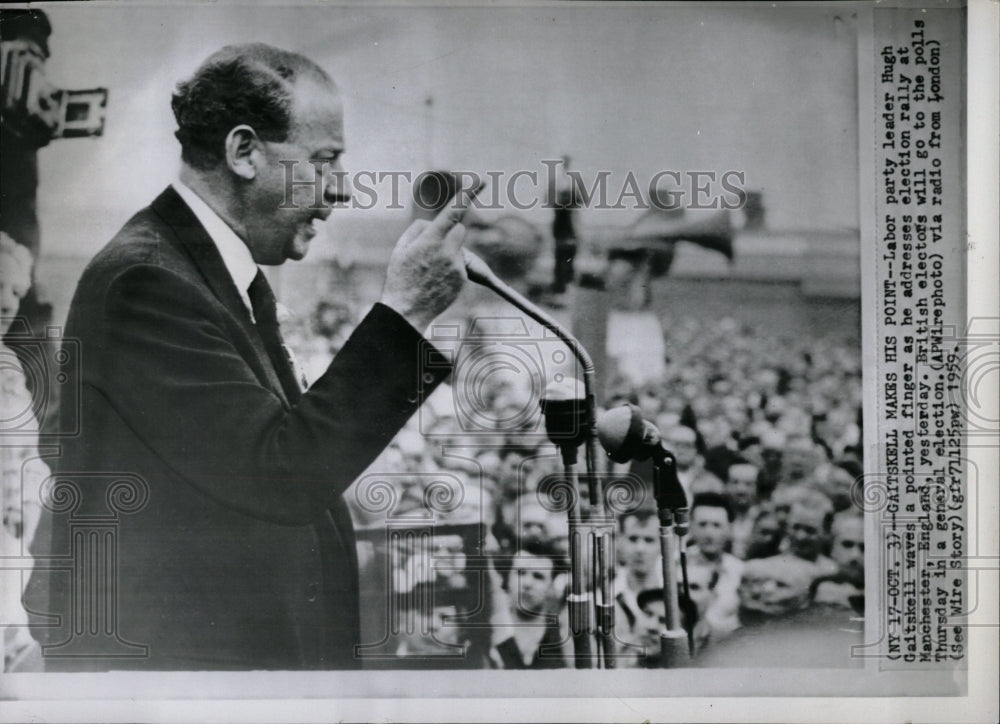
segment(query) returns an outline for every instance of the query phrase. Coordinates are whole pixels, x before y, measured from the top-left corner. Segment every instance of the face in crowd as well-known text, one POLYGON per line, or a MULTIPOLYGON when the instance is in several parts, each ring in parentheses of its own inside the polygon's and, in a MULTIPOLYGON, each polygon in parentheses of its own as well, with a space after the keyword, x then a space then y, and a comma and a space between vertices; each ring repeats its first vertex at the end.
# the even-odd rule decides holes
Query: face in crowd
POLYGON ((783 556, 769 559, 756 559, 746 562, 739 589, 739 596, 741 609, 758 614, 778 616, 802 609, 808 602, 809 587, 813 577, 811 566, 803 561, 796 562, 794 558, 783 556))
POLYGON ((820 490, 830 498, 836 510, 840 511, 849 509, 852 504, 852 492, 855 482, 854 476, 842 467, 835 465, 831 465, 824 476, 816 481, 820 490))
POLYGON ((781 537, 781 527, 778 519, 773 511, 765 510, 755 519, 748 544, 747 553, 748 558, 757 558, 766 557, 777 553, 781 537))
POLYGON ((553 546, 558 553, 568 554, 568 528, 565 517, 546 509, 532 492, 518 497, 519 544, 535 541, 539 541, 553 546))
POLYGON ((663 435, 663 442, 666 448, 674 454, 679 469, 684 470, 693 466, 697 459, 696 432, 689 427, 685 426, 676 426, 663 435))
POLYGON ((789 439, 784 448, 782 462, 782 472, 787 479, 794 481, 806 479, 813 473, 820 461, 816 447, 809 438, 801 437, 789 439))
POLYGON ((725 491, 735 510, 746 511, 753 505, 757 493, 756 486, 758 475, 758 468, 749 464, 737 464, 729 467, 726 480, 725 491))
POLYGON ((641 577, 647 577, 653 574, 660 558, 659 531, 658 523, 655 515, 651 515, 641 522, 638 516, 629 516, 624 519, 621 539, 624 550, 625 564, 629 571, 641 577))
POLYGON ((710 558, 716 558, 724 552, 724 548, 730 537, 731 527, 726 510, 721 507, 709 505, 699 505, 692 510, 690 531, 692 539, 702 554, 710 558))
POLYGON ((510 594, 518 613, 524 616, 538 616, 550 611, 558 598, 555 582, 556 573, 552 559, 546 556, 539 556, 521 551, 514 557, 509 580, 510 594))
POLYGON ((699 619, 703 618, 708 607, 714 599, 714 591, 718 578, 718 572, 713 566, 697 565, 688 567, 688 586, 690 597, 698 612, 699 619))
POLYGON ((794 555, 808 561, 813 561, 823 553, 828 537, 829 511, 811 507, 803 503, 794 503, 791 509, 787 523, 787 535, 789 543, 789 551, 794 555))
POLYGON ((833 543, 831 549, 831 556, 838 565, 855 573, 863 575, 864 565, 864 532, 862 516, 852 512, 848 512, 837 515, 834 519, 832 530, 833 543))
MULTIPOLYGON (((432 656, 447 653, 456 653, 460 638, 460 629, 455 620, 459 611, 455 605, 440 605, 423 612, 414 610, 416 624, 411 631, 405 634, 407 657, 432 656)), ((402 630, 407 631, 405 625, 402 630)))
POLYGON ((464 548, 464 541, 460 535, 434 535, 432 545, 431 554, 437 580, 442 583, 448 583, 454 585, 464 582, 464 575, 467 559, 464 548))
POLYGON ((641 628, 638 642, 643 648, 643 657, 648 660, 655 660, 659 658, 661 651, 661 632, 666 631, 666 611, 662 595, 658 597, 652 597, 645 601, 641 611, 644 618, 641 628))

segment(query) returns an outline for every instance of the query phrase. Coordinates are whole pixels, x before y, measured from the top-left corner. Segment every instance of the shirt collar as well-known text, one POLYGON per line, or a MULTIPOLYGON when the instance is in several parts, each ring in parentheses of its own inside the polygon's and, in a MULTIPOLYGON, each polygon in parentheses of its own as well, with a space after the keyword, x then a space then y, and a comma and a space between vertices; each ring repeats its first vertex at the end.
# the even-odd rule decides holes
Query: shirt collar
POLYGON ((252 307, 248 293, 249 287, 259 270, 246 244, 218 214, 210 208, 200 196, 180 180, 175 180, 172 185, 194 214, 216 246, 244 304, 253 319, 252 307))

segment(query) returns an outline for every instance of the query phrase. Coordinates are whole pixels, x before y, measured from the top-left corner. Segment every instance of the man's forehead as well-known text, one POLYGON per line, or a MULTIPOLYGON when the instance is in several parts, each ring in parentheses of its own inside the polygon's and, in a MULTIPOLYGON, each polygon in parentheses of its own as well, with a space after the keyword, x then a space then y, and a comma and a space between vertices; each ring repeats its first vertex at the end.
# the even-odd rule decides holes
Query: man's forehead
POLYGON ((839 537, 863 536, 863 521, 860 517, 854 518, 836 518, 835 516, 833 526, 834 533, 839 537))
POLYGON ((676 444, 685 443, 690 444, 696 442, 696 433, 690 427, 679 426, 668 431, 666 437, 669 442, 676 444))
POLYGON ((553 568, 553 563, 551 559, 545 556, 539 556, 524 552, 520 552, 514 557, 513 568, 520 570, 548 572, 553 568))
POLYGON ((699 505, 692 510, 692 516, 701 519, 728 519, 728 514, 724 508, 714 505, 699 505))
POLYGON ((627 531, 631 529, 636 529, 657 528, 659 524, 653 515, 642 520, 636 516, 630 516, 624 520, 624 529, 627 531))
POLYGON ((293 88, 292 121, 292 133, 300 141, 308 145, 330 145, 342 148, 344 142, 343 101, 335 85, 322 79, 307 78, 297 80, 293 88))
POLYGON ((813 508, 801 503, 794 503, 791 508, 790 517, 795 519, 818 520, 822 520, 825 516, 825 511, 813 508))

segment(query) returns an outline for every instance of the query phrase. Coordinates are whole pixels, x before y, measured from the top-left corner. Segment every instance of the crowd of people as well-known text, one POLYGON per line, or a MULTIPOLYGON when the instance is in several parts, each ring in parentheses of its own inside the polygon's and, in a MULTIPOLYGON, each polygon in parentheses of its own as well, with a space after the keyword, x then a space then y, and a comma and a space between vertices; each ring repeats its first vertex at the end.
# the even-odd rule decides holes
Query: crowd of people
MULTIPOLYGON (((695 654, 726 640, 743 626, 756 625, 820 604, 858 610, 863 606, 863 525, 857 502, 861 500, 861 376, 857 342, 826 337, 775 339, 726 318, 708 326, 691 319, 666 319, 667 374, 658 382, 633 385, 626 378, 613 381, 602 408, 632 403, 660 429, 664 446, 673 453, 690 508, 690 531, 685 552, 687 585, 677 592, 695 654)), ((392 567, 389 589, 372 591, 375 606, 392 599, 399 615, 420 621, 400 628, 389 665, 474 666, 505 668, 562 667, 573 663, 566 602, 569 575, 567 506, 560 487, 561 461, 554 445, 547 440, 540 415, 515 415, 531 406, 531 384, 515 373, 494 375, 480 404, 480 419, 497 421, 492 435, 469 430, 456 397, 462 380, 440 387, 369 469, 375 477, 390 475, 398 491, 392 509, 370 507, 358 486, 346 497, 360 528, 377 534, 361 538, 359 553, 363 571, 392 567), (388 516, 423 524, 429 496, 442 481, 450 481, 449 505, 431 509, 434 525, 466 530, 467 536, 434 534, 420 551, 417 537, 400 543, 392 553, 378 543, 388 516), (476 553, 489 562, 474 575, 476 553)), ((615 628, 620 666, 656 666, 663 618, 663 581, 657 517, 651 487, 631 490, 616 508, 615 628)), ((306 377, 323 368, 347 339, 359 316, 350 306, 320 302, 310 315, 287 315, 282 324, 306 377)), ((33 442, 27 438, 18 455, 4 451, 4 541, 9 553, 24 551, 37 517, 37 498, 22 487, 33 442)), ((6 269, 21 272, 3 285, 12 299, 22 292, 30 268, 15 245, 5 242, 6 269)), ((24 628, 6 628, 8 666, 28 642, 24 628)), ((650 483, 651 466, 607 464, 610 472, 650 483)), ((19 586, 11 578, 6 612, 21 610, 15 600, 19 586)), ((43 476, 32 473, 32 491, 43 476)), ((25 392, 5 399, 27 401, 25 392)))
MULTIPOLYGON (((775 339, 726 318, 708 326, 691 319, 669 319, 666 375, 655 383, 632 385, 628 379, 615 380, 601 408, 633 404, 660 429, 664 446, 673 453, 690 508, 690 532, 686 539, 686 583, 677 594, 695 657, 747 626, 760 625, 818 604, 860 611, 863 605, 863 524, 857 501, 861 501, 861 376, 857 342, 826 337, 775 339)), ((494 375, 480 404, 480 418, 497 421, 492 434, 469 430, 456 397, 462 380, 440 387, 346 496, 362 534, 359 553, 365 581, 389 567, 389 576, 370 594, 374 608, 392 608, 409 624, 396 627, 387 666, 546 668, 573 665, 566 599, 570 579, 565 489, 560 487, 561 462, 555 446, 547 440, 540 415, 512 414, 531 406, 531 384, 515 373, 494 375), (412 537, 381 545, 387 517, 425 527, 429 511, 435 532, 428 538, 412 537), (396 491, 391 508, 367 506, 361 483, 390 475, 396 491), (435 507, 430 499, 445 481, 447 505, 435 507)), ((618 666, 657 666, 664 611, 658 523, 647 464, 611 465, 606 471, 647 483, 632 490, 616 506, 614 594, 618 666)), ((323 368, 346 340, 357 321, 356 309, 322 302, 307 316, 286 316, 282 327, 305 375, 323 368)), ((9 552, 24 551, 37 516, 37 495, 25 494, 23 472, 33 444, 27 438, 19 456, 4 452, 4 541, 9 552)), ((28 642, 23 627, 6 628, 8 666, 28 642)), ((28 277, 14 245, 5 243, 5 254, 28 277)), ((16 611, 17 584, 9 586, 7 611, 16 611)), ((24 280, 4 284, 9 296, 16 296, 24 280)))
MULTIPOLYGON (((770 337, 728 318, 708 326, 693 319, 666 319, 667 372, 660 381, 635 385, 625 378, 613 381, 601 409, 632 403, 660 429, 664 446, 673 453, 690 508, 690 533, 685 537, 686 584, 677 594, 695 655, 728 639, 743 627, 761 625, 818 605, 838 607, 855 616, 863 607, 863 531, 861 511, 861 366, 857 339, 770 337)), ((372 591, 374 606, 391 598, 399 614, 420 618, 419 601, 427 602, 424 623, 401 626, 394 643, 399 659, 386 665, 475 666, 502 668, 541 668, 573 665, 566 599, 569 582, 568 527, 560 458, 554 445, 545 438, 542 418, 514 414, 530 405, 531 384, 515 372, 495 375, 484 396, 472 402, 455 397, 468 387, 458 378, 438 390, 369 470, 368 480, 390 475, 399 492, 392 507, 370 508, 359 488, 347 495, 359 527, 376 533, 362 544, 362 567, 383 558, 391 568, 391 591, 372 591), (387 517, 421 526, 472 526, 481 547, 434 539, 417 552, 413 538, 389 552, 382 543, 387 517), (450 480, 452 509, 428 507, 428 496, 442 480, 450 480), (477 428, 464 419, 469 404, 480 405, 477 428), (497 421, 492 435, 482 430, 483 419, 497 421)), ((614 465, 602 458, 610 473, 645 484, 611 503, 616 515, 615 627, 619 666, 657 666, 664 610, 659 532, 649 464, 614 465)), ((349 310, 341 310, 337 325, 325 309, 299 322, 292 346, 332 355, 352 322, 349 310)), ((321 369, 325 360, 312 361, 306 351, 302 365, 321 369)))

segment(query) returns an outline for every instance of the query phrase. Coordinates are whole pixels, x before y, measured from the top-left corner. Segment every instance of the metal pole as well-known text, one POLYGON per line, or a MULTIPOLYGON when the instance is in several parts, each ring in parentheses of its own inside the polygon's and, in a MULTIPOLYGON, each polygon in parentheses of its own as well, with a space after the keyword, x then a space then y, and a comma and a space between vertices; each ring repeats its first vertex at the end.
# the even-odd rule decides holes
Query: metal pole
POLYGON ((568 598, 568 610, 572 635, 574 644, 575 664, 576 668, 594 668, 594 652, 591 639, 592 629, 589 598, 586 592, 585 572, 589 570, 589 553, 588 538, 589 530, 583 525, 579 505, 579 484, 576 464, 565 463, 565 470, 573 493, 570 497, 568 511, 568 521, 570 541, 571 588, 568 598))
MULTIPOLYGON (((678 597, 678 579, 675 561, 677 540, 674 535, 675 517, 674 511, 660 507, 658 513, 660 526, 659 531, 663 576, 663 596, 665 611, 665 631, 661 631, 661 668, 673 668, 689 664, 691 659, 687 635, 683 627, 678 597)), ((661 489, 661 470, 659 465, 654 465, 654 482, 656 491, 661 489)))

